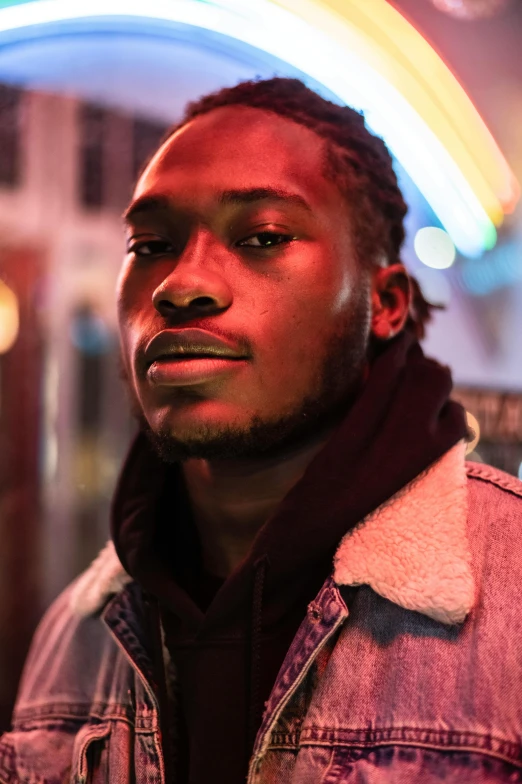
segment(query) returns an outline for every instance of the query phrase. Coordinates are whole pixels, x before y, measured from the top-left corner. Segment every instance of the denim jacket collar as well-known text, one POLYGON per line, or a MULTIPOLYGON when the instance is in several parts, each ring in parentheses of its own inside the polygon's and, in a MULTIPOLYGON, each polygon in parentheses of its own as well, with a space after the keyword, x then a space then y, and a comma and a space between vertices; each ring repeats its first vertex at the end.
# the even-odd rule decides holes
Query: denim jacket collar
MULTIPOLYGON (((415 610, 444 623, 453 624, 462 622, 472 608, 475 593, 466 531, 467 509, 467 495, 464 442, 460 442, 433 465, 363 520, 342 539, 334 559, 333 581, 340 586, 367 584, 383 597, 407 609, 415 610)), ((77 581, 71 594, 71 608, 78 616, 88 616, 100 610, 111 595, 119 593, 132 579, 124 570, 110 541, 88 570, 77 581)))
POLYGON ((406 609, 417 611, 445 624, 455 624, 463 621, 472 608, 474 600, 474 582, 470 566, 470 557, 466 527, 468 510, 465 459, 466 443, 460 442, 440 459, 394 496, 364 519, 342 539, 334 560, 334 581, 339 585, 369 585, 376 593, 406 609))

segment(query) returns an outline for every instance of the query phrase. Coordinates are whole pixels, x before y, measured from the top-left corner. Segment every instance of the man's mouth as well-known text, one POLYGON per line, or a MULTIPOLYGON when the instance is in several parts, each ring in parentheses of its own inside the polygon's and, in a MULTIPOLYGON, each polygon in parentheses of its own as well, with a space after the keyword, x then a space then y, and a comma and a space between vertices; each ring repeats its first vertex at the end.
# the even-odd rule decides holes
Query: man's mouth
POLYGON ((147 377, 152 386, 180 386, 202 384, 238 368, 248 360, 248 355, 240 348, 205 330, 188 329, 163 330, 150 341, 145 350, 145 358, 147 369, 147 377))
POLYGON ((239 347, 208 331, 199 329, 186 328, 184 329, 169 329, 161 331, 150 340, 145 350, 145 360, 148 366, 157 360, 172 359, 207 359, 211 358, 242 359, 247 359, 248 355, 239 347))
POLYGON ((153 362, 170 361, 182 361, 208 359, 226 359, 232 361, 239 361, 245 358, 243 357, 237 356, 230 356, 216 351, 215 353, 207 350, 198 351, 197 349, 192 349, 194 350, 187 351, 167 353, 160 355, 153 362))

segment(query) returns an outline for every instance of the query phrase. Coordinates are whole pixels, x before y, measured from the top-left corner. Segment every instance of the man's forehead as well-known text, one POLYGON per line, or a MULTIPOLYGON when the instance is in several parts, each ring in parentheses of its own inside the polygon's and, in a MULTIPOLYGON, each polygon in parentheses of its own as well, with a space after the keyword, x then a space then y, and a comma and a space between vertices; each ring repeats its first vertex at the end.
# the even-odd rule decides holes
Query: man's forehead
POLYGON ((309 129, 273 113, 247 107, 223 107, 196 118, 174 134, 156 153, 136 186, 135 199, 150 191, 161 190, 198 188, 202 185, 211 188, 222 198, 221 194, 236 191, 270 190, 297 194, 308 205, 325 194, 321 191, 331 191, 332 185, 324 176, 324 141, 309 129))
POLYGON ((220 107, 198 116, 176 131, 164 145, 169 151, 169 155, 176 154, 189 153, 193 147, 198 146, 211 150, 220 149, 232 144, 237 152, 242 147, 256 146, 259 140, 270 139, 275 148, 282 149, 289 147, 297 156, 298 152, 295 147, 296 140, 303 147, 320 151, 324 142, 314 131, 297 122, 271 111, 254 107, 234 105, 220 107))
POLYGON ((187 165, 202 170, 206 167, 223 165, 234 170, 244 166, 261 171, 293 171, 307 169, 321 171, 324 158, 324 141, 309 129, 279 115, 248 107, 223 107, 196 118, 175 133, 166 141, 153 158, 150 167, 157 171, 163 171, 174 167, 179 168, 187 165))

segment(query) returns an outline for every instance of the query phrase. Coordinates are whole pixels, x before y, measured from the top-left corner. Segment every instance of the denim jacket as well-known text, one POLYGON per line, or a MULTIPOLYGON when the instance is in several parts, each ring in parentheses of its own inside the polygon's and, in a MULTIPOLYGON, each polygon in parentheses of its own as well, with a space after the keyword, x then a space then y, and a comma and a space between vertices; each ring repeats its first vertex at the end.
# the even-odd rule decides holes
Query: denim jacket
MULTIPOLYGON (((266 706, 250 763, 248 784, 430 784, 437 782, 476 784, 522 781, 522 528, 522 482, 488 466, 465 462, 464 445, 459 444, 345 536, 337 550, 333 571, 310 606, 284 661, 266 706)), ((157 691, 140 610, 140 589, 123 571, 110 544, 90 569, 62 594, 47 613, 36 634, 21 683, 11 731, 0 740, 0 784, 56 784, 60 782, 128 784, 165 784, 157 691)))

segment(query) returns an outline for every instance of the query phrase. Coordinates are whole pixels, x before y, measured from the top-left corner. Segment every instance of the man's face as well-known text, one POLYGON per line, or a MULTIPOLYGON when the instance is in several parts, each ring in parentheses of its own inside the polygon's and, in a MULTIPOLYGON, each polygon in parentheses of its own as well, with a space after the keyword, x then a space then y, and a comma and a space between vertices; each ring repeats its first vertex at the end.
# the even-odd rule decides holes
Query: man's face
POLYGON ((370 283, 356 262, 347 214, 347 204, 335 184, 324 175, 324 142, 310 130, 277 115, 245 107, 226 107, 197 118, 179 131, 158 151, 138 183, 128 215, 128 250, 118 282, 118 301, 123 360, 132 393, 150 429, 172 458, 252 455, 286 445, 321 428, 339 412, 361 378, 370 325, 370 283))

